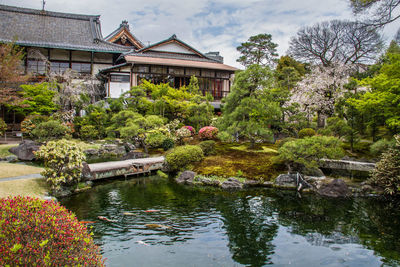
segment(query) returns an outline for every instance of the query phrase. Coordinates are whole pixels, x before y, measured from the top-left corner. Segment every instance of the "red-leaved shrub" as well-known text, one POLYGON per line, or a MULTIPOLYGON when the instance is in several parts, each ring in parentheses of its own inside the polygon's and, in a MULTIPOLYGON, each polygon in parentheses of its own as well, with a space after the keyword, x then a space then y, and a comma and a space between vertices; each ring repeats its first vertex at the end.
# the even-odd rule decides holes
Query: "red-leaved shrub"
POLYGON ((205 139, 212 140, 217 138, 218 130, 218 128, 210 126, 207 126, 200 129, 198 134, 199 134, 200 139, 205 139))
POLYGON ((84 266, 104 266, 104 262, 98 248, 95 244, 85 225, 81 224, 73 214, 64 207, 53 201, 46 201, 36 198, 18 196, 0 199, 0 266, 75 266, 79 265, 84 266))

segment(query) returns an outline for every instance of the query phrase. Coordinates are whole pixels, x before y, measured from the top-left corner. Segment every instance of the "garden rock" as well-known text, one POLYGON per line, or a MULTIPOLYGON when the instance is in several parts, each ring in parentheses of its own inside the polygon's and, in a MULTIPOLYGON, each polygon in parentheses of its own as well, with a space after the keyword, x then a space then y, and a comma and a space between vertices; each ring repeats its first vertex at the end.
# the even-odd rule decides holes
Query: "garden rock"
POLYGON ((127 153, 123 158, 123 160, 132 159, 136 159, 149 157, 149 155, 145 153, 141 152, 139 152, 131 151, 127 153))
POLYGON ((18 160, 17 156, 13 155, 12 155, 5 157, 5 159, 6 161, 11 163, 15 162, 19 161, 18 160))
POLYGON ((189 184, 189 185, 193 184, 194 178, 196 175, 196 173, 192 171, 184 171, 175 181, 180 184, 189 184))
POLYGON ((327 184, 325 184, 321 185, 321 186, 318 191, 317 191, 319 195, 330 197, 347 197, 351 195, 351 191, 349 189, 347 185, 343 180, 339 179, 334 179, 333 181, 327 184))
POLYGON ((199 178, 198 181, 200 183, 203 185, 210 186, 220 186, 220 182, 217 180, 213 180, 206 178, 199 178))
POLYGON ((30 161, 34 160, 35 158, 35 156, 33 152, 38 151, 40 148, 40 144, 30 140, 25 140, 18 145, 20 146, 10 148, 9 151, 10 152, 17 156, 19 160, 30 161))
POLYGON ((126 151, 128 152, 132 151, 136 149, 135 145, 134 145, 131 143, 127 142, 123 144, 125 148, 126 151))
POLYGON ((244 186, 247 187, 256 187, 261 185, 262 184, 258 181, 254 180, 247 180, 244 182, 244 186))
POLYGON ((223 182, 221 185, 222 188, 226 190, 240 189, 243 188, 243 184, 236 179, 232 177, 230 178, 228 178, 228 180, 223 182))
POLYGON ((297 175, 295 174, 280 174, 275 180, 275 185, 283 187, 296 187, 296 179, 297 175))

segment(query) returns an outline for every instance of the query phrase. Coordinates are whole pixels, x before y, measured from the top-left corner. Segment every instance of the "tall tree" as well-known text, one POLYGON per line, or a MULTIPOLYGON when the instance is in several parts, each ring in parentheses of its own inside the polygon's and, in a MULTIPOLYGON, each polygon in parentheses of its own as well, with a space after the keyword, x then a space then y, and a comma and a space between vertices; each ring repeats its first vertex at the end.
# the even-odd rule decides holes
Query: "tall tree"
POLYGON ((253 146, 256 140, 267 140, 272 138, 272 131, 268 128, 274 121, 279 120, 281 113, 279 103, 275 102, 270 92, 273 84, 273 75, 269 68, 256 65, 252 65, 245 70, 238 72, 235 78, 231 93, 227 96, 226 101, 223 107, 223 116, 220 122, 220 128, 237 137, 245 138, 250 141, 253 146))
POLYGON ((371 61, 383 47, 383 43, 382 38, 377 29, 365 26, 360 23, 348 21, 332 20, 301 28, 294 37, 290 40, 289 54, 296 59, 310 63, 321 64, 326 67, 335 62, 343 62, 344 64, 363 63, 371 61))
POLYGON ((237 49, 242 55, 236 60, 243 65, 247 67, 253 64, 256 64, 266 66, 270 66, 274 65, 278 55, 276 49, 278 45, 272 42, 272 38, 271 34, 258 34, 249 38, 247 42, 241 44, 237 49))
POLYGON ((376 27, 380 27, 392 22, 400 18, 400 0, 349 0, 354 13, 358 15, 364 15, 365 17, 364 23, 368 25, 376 27))
POLYGON ((7 43, 5 44, 0 44, 0 104, 15 104, 21 101, 22 99, 18 93, 18 88, 20 83, 25 82, 28 78, 25 74, 24 76, 23 61, 24 53, 22 49, 12 43, 7 43))

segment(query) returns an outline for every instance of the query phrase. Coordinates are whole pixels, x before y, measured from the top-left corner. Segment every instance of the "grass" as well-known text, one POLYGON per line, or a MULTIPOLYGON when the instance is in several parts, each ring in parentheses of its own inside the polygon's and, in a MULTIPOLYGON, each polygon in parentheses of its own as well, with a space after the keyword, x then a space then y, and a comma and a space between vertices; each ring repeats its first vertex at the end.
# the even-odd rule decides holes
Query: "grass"
POLYGON ((15 196, 20 195, 24 196, 39 197, 45 195, 48 190, 45 180, 41 178, 37 179, 23 179, 19 180, 7 181, 0 182, 0 198, 11 196, 15 196))
POLYGON ((39 173, 43 170, 42 168, 38 167, 31 166, 19 164, 5 163, 0 163, 0 178, 13 177, 39 173))
POLYGON ((194 166, 194 171, 201 175, 211 176, 212 175, 224 177, 234 177, 240 172, 243 178, 255 179, 263 181, 267 181, 272 179, 286 169, 276 156, 276 149, 275 145, 267 144, 256 144, 256 147, 252 150, 249 149, 249 144, 223 143, 216 143, 216 154, 207 157, 201 162, 194 166))
POLYGON ((0 158, 2 158, 12 155, 14 155, 8 151, 11 147, 14 147, 19 145, 17 144, 4 144, 0 145, 0 158))

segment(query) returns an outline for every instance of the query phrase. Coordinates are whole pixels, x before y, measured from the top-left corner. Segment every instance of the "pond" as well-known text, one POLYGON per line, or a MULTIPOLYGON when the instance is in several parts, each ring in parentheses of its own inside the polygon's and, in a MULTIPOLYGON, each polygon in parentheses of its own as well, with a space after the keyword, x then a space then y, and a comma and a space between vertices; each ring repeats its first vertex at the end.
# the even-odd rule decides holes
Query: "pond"
POLYGON ((91 224, 96 243, 100 245, 108 266, 261 266, 272 264, 279 266, 398 266, 400 262, 400 209, 398 203, 388 202, 376 199, 327 199, 312 195, 303 195, 300 199, 294 192, 268 189, 249 190, 232 193, 221 191, 217 189, 193 188, 179 185, 157 176, 152 176, 124 181, 118 180, 97 185, 88 191, 63 199, 59 202, 75 213, 80 220, 96 222, 91 224), (104 216, 116 222, 109 222, 99 220, 97 216, 104 216), (123 215, 126 211, 132 215, 123 215))

